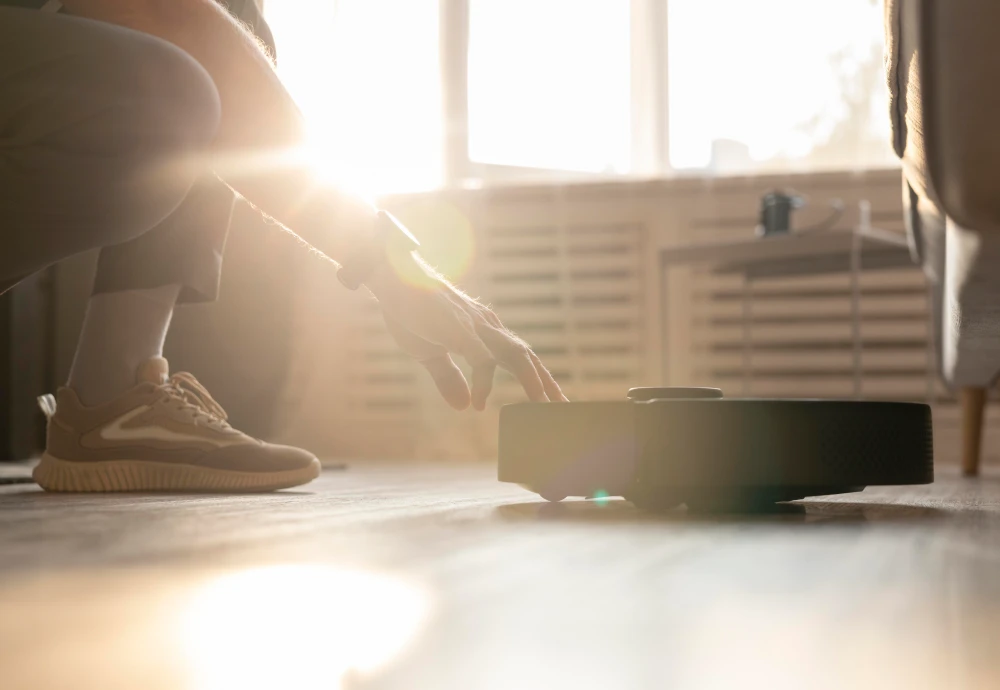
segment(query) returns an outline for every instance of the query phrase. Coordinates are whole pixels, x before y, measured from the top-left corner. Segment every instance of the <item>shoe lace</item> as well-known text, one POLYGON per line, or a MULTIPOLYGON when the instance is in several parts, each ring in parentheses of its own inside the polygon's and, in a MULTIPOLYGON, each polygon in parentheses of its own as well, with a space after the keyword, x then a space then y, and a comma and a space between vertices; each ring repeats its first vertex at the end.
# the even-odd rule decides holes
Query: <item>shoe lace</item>
POLYGON ((198 417, 205 417, 210 421, 218 423, 225 428, 229 428, 227 421, 228 415, 219 403, 215 400, 204 386, 191 374, 187 372, 179 372, 170 376, 164 387, 170 396, 179 402, 185 407, 195 412, 198 417))

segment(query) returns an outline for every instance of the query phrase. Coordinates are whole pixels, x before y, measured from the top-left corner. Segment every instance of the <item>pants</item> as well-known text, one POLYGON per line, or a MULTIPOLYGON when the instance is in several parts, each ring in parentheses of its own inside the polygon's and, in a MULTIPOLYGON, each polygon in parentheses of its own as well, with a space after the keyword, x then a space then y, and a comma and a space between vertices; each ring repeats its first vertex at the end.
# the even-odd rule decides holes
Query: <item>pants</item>
POLYGON ((217 296, 224 247, 234 201, 234 193, 199 161, 219 124, 220 106, 215 86, 203 68, 183 51, 160 39, 110 24, 39 11, 0 7, 0 294, 25 277, 73 254, 101 247, 94 293, 182 284, 181 301, 211 301, 217 296))

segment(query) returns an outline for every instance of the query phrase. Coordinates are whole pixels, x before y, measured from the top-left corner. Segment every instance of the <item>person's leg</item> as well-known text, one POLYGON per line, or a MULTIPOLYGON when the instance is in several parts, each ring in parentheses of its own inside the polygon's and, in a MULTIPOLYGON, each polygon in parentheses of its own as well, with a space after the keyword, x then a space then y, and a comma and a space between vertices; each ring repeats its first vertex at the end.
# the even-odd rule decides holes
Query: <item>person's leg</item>
POLYGON ((110 292, 92 296, 88 303, 84 320, 67 385, 74 390, 82 403, 88 406, 105 404, 134 386, 136 372, 143 363, 152 358, 162 356, 164 342, 180 288, 179 284, 168 284, 161 287, 110 292))
MULTIPOLYGON (((213 137, 219 120, 218 94, 204 70, 186 54, 162 40, 107 24, 25 10, 0 8, 0 189, 0 292, 33 272, 80 251, 134 241, 173 214, 206 167, 201 155, 213 137)), ((189 374, 168 375, 167 362, 153 355, 132 371, 133 388, 102 405, 84 405, 71 387, 64 387, 41 401, 49 419, 45 453, 33 474, 44 489, 66 491, 191 490, 266 490, 301 484, 316 477, 320 468, 314 456, 302 450, 260 442, 228 426, 223 410, 189 374)), ((113 348, 112 324, 129 324, 128 350, 156 350, 168 322, 174 291, 182 292, 181 283, 149 285, 125 282, 126 273, 103 268, 97 288, 99 296, 151 289, 141 307, 136 295, 98 298, 88 316, 88 333, 113 348), (101 285, 127 288, 101 292, 101 285)), ((226 224, 207 244, 220 250, 226 224)), ((191 279, 190 289, 209 284, 191 279)), ((191 229, 183 239, 195 247, 191 229)), ((105 265, 116 255, 113 249, 105 258, 105 265)))
MULTIPOLYGON (((223 253, 235 199, 233 191, 213 174, 205 173, 193 186, 180 206, 162 222, 150 231, 130 241, 104 248, 100 254, 92 297, 89 303, 68 383, 87 405, 104 403, 132 388, 138 365, 151 358, 160 357, 175 303, 215 301, 219 288, 223 253)), ((272 35, 255 0, 220 0, 230 12, 250 28, 274 58, 276 51, 272 35)))
MULTIPOLYGON (((62 258, 87 249, 132 242, 173 214, 207 164, 202 155, 218 128, 219 106, 215 87, 202 68, 182 51, 161 40, 106 24, 24 10, 0 9, 0 189, 0 289, 62 258)), ((223 410, 190 374, 169 375, 166 360, 151 355, 131 372, 133 387, 103 404, 85 405, 69 386, 41 400, 49 419, 45 452, 33 475, 44 489, 64 491, 198 490, 267 490, 302 484, 318 476, 319 462, 305 450, 263 443, 229 427, 223 410)), ((185 272, 165 273, 151 284, 127 281, 127 275, 153 276, 159 256, 146 254, 144 263, 125 272, 102 269, 87 325, 90 352, 117 348, 124 337, 130 357, 142 349, 155 352, 162 340, 176 294, 208 284, 203 280, 184 280, 185 272), (101 291, 101 285, 123 288, 101 291)), ((167 244, 183 257, 197 256, 197 228, 189 228, 167 244)), ((226 224, 206 241, 220 252, 226 224)), ((170 223, 146 241, 153 248, 169 234, 170 223)), ((109 250, 104 263, 112 262, 116 250, 109 250)))
MULTIPOLYGON (((63 257, 91 247, 116 243, 142 234, 176 207, 190 187, 196 168, 182 160, 195 155, 213 136, 218 117, 217 97, 210 80, 186 54, 152 37, 99 23, 37 12, 3 9, 0 24, 0 184, 6 192, 0 202, 0 278, 6 287, 28 274, 63 257)), ((74 368, 75 379, 86 400, 98 403, 134 384, 136 365, 162 352, 162 341, 178 288, 168 286, 150 294, 123 294, 91 304, 74 368), (94 361, 119 361, 120 366, 85 366, 94 361)))
POLYGON ((139 236, 167 217, 181 202, 205 164, 196 159, 212 139, 219 121, 219 99, 210 78, 194 60, 168 43, 140 33, 98 22, 26 10, 0 8, 0 189, 0 284, 5 286, 63 258, 88 249, 123 242, 139 236))
POLYGON ((235 198, 233 192, 213 175, 205 175, 194 185, 182 204, 166 219, 150 231, 131 241, 105 248, 100 253, 92 296, 89 302, 68 382, 86 405, 103 404, 135 385, 135 373, 139 364, 151 358, 161 356, 175 302, 211 302, 218 294, 223 252, 235 198))

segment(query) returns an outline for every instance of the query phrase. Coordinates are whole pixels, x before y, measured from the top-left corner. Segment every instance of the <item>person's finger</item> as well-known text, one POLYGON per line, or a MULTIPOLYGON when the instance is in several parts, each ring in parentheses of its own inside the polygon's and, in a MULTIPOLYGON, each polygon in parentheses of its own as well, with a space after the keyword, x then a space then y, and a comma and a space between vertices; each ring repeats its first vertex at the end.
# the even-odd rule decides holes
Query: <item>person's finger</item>
POLYGON ((537 355, 529 349, 529 355, 542 382, 546 395, 551 402, 569 402, 569 400, 565 395, 556 381, 537 355))
POLYGON ((422 338, 404 327, 391 317, 384 315, 387 329, 402 350, 421 363, 431 376, 439 392, 449 405, 458 410, 464 410, 469 406, 471 397, 468 382, 445 348, 422 338))
MULTIPOLYGON (((442 355, 420 361, 434 381, 439 392, 448 404, 456 410, 464 410, 470 405, 470 392, 468 383, 460 369, 448 354, 444 353, 442 355)), ((475 392, 475 371, 473 377, 473 389, 475 392)))
POLYGON ((499 363, 516 377, 527 395, 531 402, 545 402, 547 398, 544 387, 526 348, 518 347, 512 349, 511 354, 498 359, 499 363))
POLYGON ((478 332, 475 315, 466 312, 459 299, 447 293, 436 296, 441 301, 438 305, 439 309, 429 310, 429 318, 424 322, 430 332, 434 334, 434 341, 447 351, 463 357, 473 368, 494 360, 494 356, 490 349, 484 344, 478 332))
POLYGON ((493 361, 479 365, 473 368, 471 377, 472 383, 471 399, 473 408, 479 411, 485 410, 486 401, 492 389, 496 369, 496 365, 493 361))
POLYGON ((481 411, 485 409, 486 400, 491 392, 497 363, 497 359, 492 349, 483 340, 480 334, 483 330, 487 331, 494 330, 489 326, 476 327, 471 319, 466 323, 456 322, 457 327, 447 332, 442 344, 450 350, 461 356, 468 362, 472 369, 471 401, 474 409, 481 411))
MULTIPOLYGON (((497 364, 514 375, 527 395, 529 400, 535 402, 543 402, 547 400, 543 384, 529 354, 530 350, 524 342, 501 324, 499 328, 485 324, 476 329, 482 341, 493 354, 497 364)), ((493 318, 499 323, 494 313, 493 318)))
POLYGON ((485 308, 483 313, 487 321, 497 329, 505 333, 516 342, 524 346, 535 368, 546 395, 550 401, 569 402, 568 398, 564 395, 555 379, 537 356, 526 344, 511 331, 505 327, 497 315, 491 309, 485 308))
POLYGON ((484 325, 477 329, 477 333, 481 334, 482 341, 493 355, 496 363, 514 375, 521 385, 530 400, 536 402, 545 402, 547 399, 542 382, 529 355, 530 350, 522 341, 508 331, 498 329, 484 325))
POLYGON ((465 359, 472 368, 472 380, 471 399, 474 409, 481 411, 485 408, 486 401, 492 389, 494 375, 497 363, 493 353, 481 339, 475 331, 463 331, 448 339, 450 345, 449 349, 465 359))

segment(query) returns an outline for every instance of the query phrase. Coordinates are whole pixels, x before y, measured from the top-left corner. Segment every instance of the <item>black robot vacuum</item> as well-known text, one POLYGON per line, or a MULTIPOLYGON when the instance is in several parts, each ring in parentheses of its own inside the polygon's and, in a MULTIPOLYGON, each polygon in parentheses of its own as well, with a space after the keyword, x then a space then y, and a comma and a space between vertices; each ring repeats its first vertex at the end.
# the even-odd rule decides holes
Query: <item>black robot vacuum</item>
POLYGON ((933 482, 932 412, 927 404, 898 402, 790 399, 728 399, 716 388, 632 388, 623 401, 513 404, 501 407, 498 479, 518 484, 553 502, 568 497, 622 496, 644 510, 665 510, 684 504, 694 511, 766 510, 778 503, 816 496, 860 491, 871 485, 927 484, 933 482))

